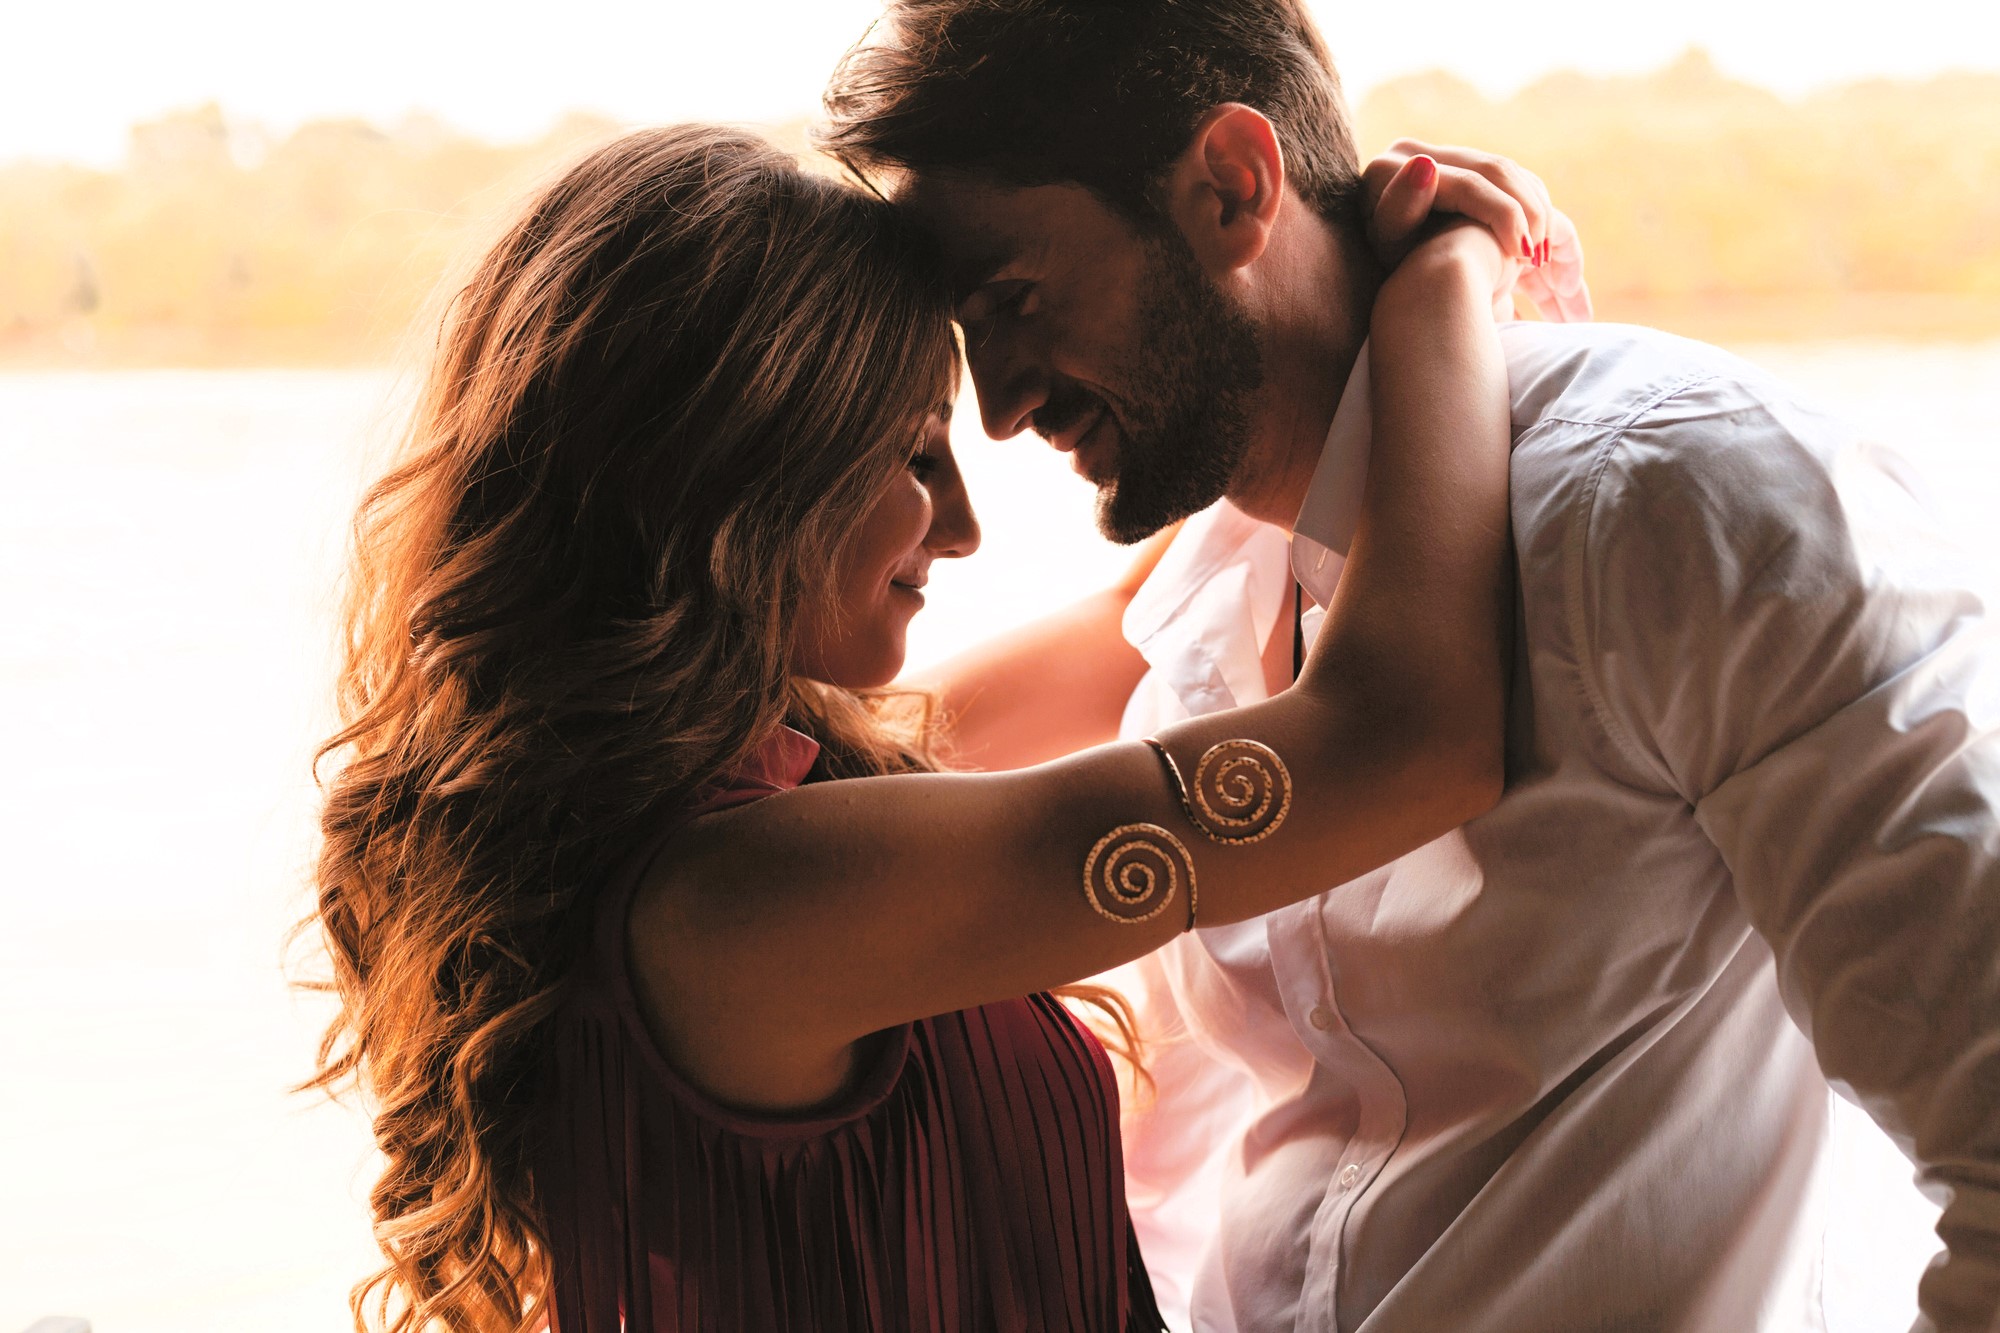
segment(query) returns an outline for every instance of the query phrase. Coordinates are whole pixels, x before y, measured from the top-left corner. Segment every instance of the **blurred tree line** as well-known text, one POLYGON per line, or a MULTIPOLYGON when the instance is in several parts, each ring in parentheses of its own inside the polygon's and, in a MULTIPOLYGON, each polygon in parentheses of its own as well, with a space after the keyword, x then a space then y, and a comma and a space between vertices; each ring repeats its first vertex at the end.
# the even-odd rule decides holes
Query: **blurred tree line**
POLYGON ((572 117, 533 144, 489 145, 420 117, 387 132, 360 121, 313 122, 274 144, 232 125, 213 104, 133 128, 125 167, 113 173, 36 162, 0 167, 0 361, 100 361, 169 364, 299 364, 367 362, 390 353, 440 276, 480 230, 498 218, 536 173, 617 129, 610 122, 572 117))
MULTIPOLYGON (((1498 102, 1447 74, 1416 75, 1375 89, 1356 109, 1365 150, 1401 135, 1493 148, 1537 170, 1582 231, 1601 313, 1717 338, 1861 336, 2000 337, 2000 75, 1948 75, 1920 83, 1864 82, 1794 102, 1722 77, 1702 53, 1694 52, 1649 77, 1606 79, 1556 74, 1498 102)), ((489 145, 422 117, 387 131, 358 121, 323 121, 267 142, 210 106, 135 127, 124 167, 111 172, 33 162, 0 167, 0 362, 19 364, 354 364, 391 356, 442 273, 487 235, 531 181, 618 127, 598 118, 572 117, 532 144, 489 145)), ((782 144, 803 149, 803 124, 770 131, 782 144)))
POLYGON ((1559 73, 1497 103, 1447 74, 1422 75, 1382 86, 1357 109, 1364 146, 1402 136, 1492 147, 1538 172, 1579 228, 1601 317, 1634 320, 1710 337, 2000 337, 2000 75, 1949 74, 1922 82, 1865 81, 1792 102, 1722 76, 1702 52, 1693 51, 1645 78, 1604 79, 1559 73))

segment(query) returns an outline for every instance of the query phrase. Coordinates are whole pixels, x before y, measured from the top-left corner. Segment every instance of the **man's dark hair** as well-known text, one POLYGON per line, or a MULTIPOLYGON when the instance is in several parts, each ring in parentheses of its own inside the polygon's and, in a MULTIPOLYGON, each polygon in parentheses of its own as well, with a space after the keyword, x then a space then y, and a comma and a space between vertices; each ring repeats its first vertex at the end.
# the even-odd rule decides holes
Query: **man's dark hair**
POLYGON ((866 181, 885 168, 923 173, 973 171, 1012 185, 1079 183, 1135 220, 1154 220, 1159 212, 1152 192, 1208 110, 1229 101, 1259 109, 1276 126, 1292 187, 1336 226, 1353 220, 1360 171, 1349 118, 1329 53, 1300 0, 892 0, 875 29, 842 60, 824 96, 829 123, 819 134, 820 146, 866 181))

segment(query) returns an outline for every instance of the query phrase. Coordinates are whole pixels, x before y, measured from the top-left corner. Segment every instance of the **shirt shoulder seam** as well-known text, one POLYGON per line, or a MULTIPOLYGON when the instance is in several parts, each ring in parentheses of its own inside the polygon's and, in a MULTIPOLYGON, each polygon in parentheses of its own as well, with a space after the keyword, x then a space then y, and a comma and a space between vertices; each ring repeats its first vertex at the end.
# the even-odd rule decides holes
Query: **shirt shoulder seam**
POLYGON ((1620 755, 1640 771, 1662 778, 1684 801, 1690 799, 1671 770, 1641 744, 1638 737, 1613 713, 1598 675, 1590 640, 1585 582, 1591 568, 1588 549, 1591 533, 1596 526, 1602 479, 1626 435, 1647 415, 1680 394, 1725 377, 1713 370, 1686 373, 1632 406, 1625 414, 1606 423, 1572 423, 1580 425, 1599 425, 1606 433, 1596 446, 1572 510, 1570 528, 1565 545, 1565 611, 1585 706, 1620 755))

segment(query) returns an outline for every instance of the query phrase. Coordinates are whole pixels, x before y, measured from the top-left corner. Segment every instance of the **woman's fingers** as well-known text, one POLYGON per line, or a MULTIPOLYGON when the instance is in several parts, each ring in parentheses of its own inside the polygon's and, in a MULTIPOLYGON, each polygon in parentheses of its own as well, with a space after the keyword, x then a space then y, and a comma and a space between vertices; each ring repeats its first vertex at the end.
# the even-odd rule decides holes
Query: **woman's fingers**
MULTIPOLYGON (((1363 169, 1364 193, 1370 204, 1367 233, 1379 260, 1391 267, 1405 256, 1429 219, 1444 212, 1461 215, 1485 226, 1520 263, 1518 289, 1547 320, 1582 321, 1592 318, 1591 300, 1584 281, 1582 248, 1572 222, 1554 206, 1542 179, 1507 158, 1464 148, 1400 138, 1363 169)), ((1498 304, 1511 314, 1511 295, 1503 291, 1498 304)))
POLYGON ((1416 155, 1404 159, 1381 188, 1368 220, 1369 238, 1378 259, 1388 266, 1398 263, 1408 251, 1419 230, 1432 212, 1437 191, 1437 163, 1427 155, 1416 155))
POLYGON ((1467 217, 1487 227, 1501 244, 1503 251, 1531 265, 1539 260, 1542 238, 1537 235, 1528 211, 1519 200, 1478 172, 1439 163, 1433 208, 1467 217))
POLYGON ((1584 253, 1579 234, 1569 218, 1558 211, 1554 216, 1551 234, 1551 264, 1546 268, 1544 276, 1551 288, 1557 311, 1557 317, 1566 322, 1586 322, 1593 318, 1594 312, 1584 273, 1584 253))
POLYGON ((1543 319, 1558 322, 1588 322, 1593 316, 1592 303, 1584 277, 1582 246, 1575 228, 1567 216, 1557 211, 1552 214, 1550 222, 1549 259, 1542 267, 1524 271, 1517 285, 1519 292, 1533 302, 1543 319))
POLYGON ((1532 252, 1529 260, 1543 264, 1548 263, 1552 218, 1555 210, 1546 187, 1539 177, 1506 158, 1492 157, 1472 169, 1518 202, 1528 217, 1532 252))
MULTIPOLYGON (((1383 156, 1387 159, 1405 158, 1419 154, 1430 156, 1449 172, 1483 179, 1492 189, 1514 201, 1526 222, 1525 233, 1528 244, 1521 257, 1531 265, 1547 262, 1550 237, 1548 229, 1554 210, 1547 188, 1538 176, 1505 157, 1456 146, 1435 145, 1412 139, 1398 139, 1383 156)), ((1438 207, 1451 208, 1441 197, 1438 207)))

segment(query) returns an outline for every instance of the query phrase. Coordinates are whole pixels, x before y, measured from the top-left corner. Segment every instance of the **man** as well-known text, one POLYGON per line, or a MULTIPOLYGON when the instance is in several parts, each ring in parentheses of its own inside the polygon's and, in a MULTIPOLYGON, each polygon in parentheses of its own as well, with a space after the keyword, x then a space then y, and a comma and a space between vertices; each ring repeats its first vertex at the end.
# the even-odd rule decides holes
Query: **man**
MULTIPOLYGON (((1921 1282, 1922 1328, 2000 1328, 2000 689, 1982 608, 1894 470, 1749 366, 1707 347, 1632 327, 1517 324, 1504 329, 1514 404, 1513 512, 1520 595, 1507 795, 1492 814, 1374 874, 1252 924, 1193 932, 1150 961, 1147 975, 1191 1040, 1155 1050, 1158 1108, 1131 1129, 1131 1196, 1163 1295, 1192 1275, 1191 1325, 1202 1330, 1784 1330, 1819 1326, 1816 1185, 1830 1082, 1868 1110, 1917 1162, 1947 1246, 1921 1282), (1193 1246, 1173 1226, 1206 1184, 1221 1212, 1193 1246)), ((1366 320, 1378 273, 1358 219, 1362 185, 1339 87, 1321 39, 1293 0, 901 0, 834 78, 827 147, 934 223, 952 271, 982 418, 996 439, 1034 428, 1098 486, 1101 528, 1122 542, 1189 520, 1124 618, 1152 670, 1126 710, 1127 735, 1281 689, 1315 617, 1294 608, 1331 599, 1368 453, 1366 320)), ((1566 238, 1546 208, 1509 220, 1476 159, 1436 181, 1497 228, 1515 225, 1533 260, 1566 238)))

